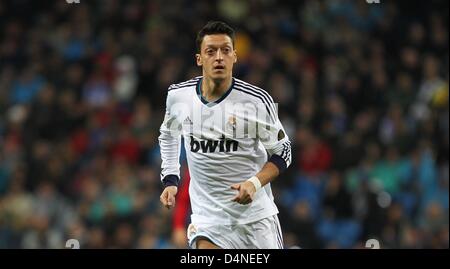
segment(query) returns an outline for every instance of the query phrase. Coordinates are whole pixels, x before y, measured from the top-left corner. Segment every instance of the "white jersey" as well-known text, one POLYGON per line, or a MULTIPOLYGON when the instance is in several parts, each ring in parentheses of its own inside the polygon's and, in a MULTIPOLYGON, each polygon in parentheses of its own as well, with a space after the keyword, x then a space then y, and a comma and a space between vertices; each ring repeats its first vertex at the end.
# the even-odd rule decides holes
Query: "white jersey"
POLYGON ((231 189, 231 185, 243 182, 258 173, 267 161, 272 161, 281 171, 291 164, 291 151, 290 142, 277 116, 277 108, 269 94, 264 90, 233 77, 231 87, 222 97, 214 102, 208 102, 202 97, 200 88, 202 77, 197 77, 185 82, 171 85, 168 92, 164 122, 161 126, 159 139, 161 151, 162 164, 161 181, 179 180, 179 159, 181 136, 183 136, 191 180, 189 190, 192 212, 191 223, 247 224, 277 214, 278 210, 274 202, 270 184, 266 185, 256 193, 253 202, 245 205, 232 201, 238 191, 231 189))

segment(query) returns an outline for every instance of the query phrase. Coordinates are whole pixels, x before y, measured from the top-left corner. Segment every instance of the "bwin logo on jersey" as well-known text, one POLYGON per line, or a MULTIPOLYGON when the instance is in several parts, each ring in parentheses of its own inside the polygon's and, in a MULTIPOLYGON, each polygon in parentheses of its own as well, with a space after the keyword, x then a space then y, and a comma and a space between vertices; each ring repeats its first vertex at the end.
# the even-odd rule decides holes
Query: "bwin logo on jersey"
POLYGON ((191 135, 190 140, 190 150, 195 153, 200 151, 200 149, 203 153, 224 152, 237 151, 238 147, 238 141, 232 140, 226 140, 223 136, 221 140, 203 140, 199 141, 195 140, 191 135))

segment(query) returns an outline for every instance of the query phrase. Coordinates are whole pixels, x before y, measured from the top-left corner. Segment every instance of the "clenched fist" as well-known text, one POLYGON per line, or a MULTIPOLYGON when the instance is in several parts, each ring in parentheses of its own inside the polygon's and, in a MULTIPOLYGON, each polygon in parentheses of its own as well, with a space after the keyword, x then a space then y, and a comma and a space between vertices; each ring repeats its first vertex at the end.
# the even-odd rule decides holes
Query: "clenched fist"
POLYGON ((170 209, 174 207, 175 205, 175 197, 177 193, 177 187, 175 186, 169 186, 165 188, 160 197, 160 200, 163 205, 167 208, 170 209))
POLYGON ((251 182, 249 181, 245 181, 245 182, 231 185, 233 186, 230 187, 235 190, 239 191, 237 195, 231 200, 242 204, 248 204, 252 202, 256 191, 255 185, 251 182))

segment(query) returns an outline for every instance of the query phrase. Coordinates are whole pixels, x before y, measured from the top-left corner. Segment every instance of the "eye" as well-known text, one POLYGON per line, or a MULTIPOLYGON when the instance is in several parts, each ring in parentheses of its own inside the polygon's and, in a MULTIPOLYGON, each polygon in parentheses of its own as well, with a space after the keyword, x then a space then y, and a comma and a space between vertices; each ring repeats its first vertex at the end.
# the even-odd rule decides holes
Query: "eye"
POLYGON ((206 50, 206 54, 211 55, 215 52, 214 51, 212 48, 210 48, 206 50))
POLYGON ((225 54, 229 54, 231 50, 229 47, 225 47, 223 50, 223 51, 225 54))

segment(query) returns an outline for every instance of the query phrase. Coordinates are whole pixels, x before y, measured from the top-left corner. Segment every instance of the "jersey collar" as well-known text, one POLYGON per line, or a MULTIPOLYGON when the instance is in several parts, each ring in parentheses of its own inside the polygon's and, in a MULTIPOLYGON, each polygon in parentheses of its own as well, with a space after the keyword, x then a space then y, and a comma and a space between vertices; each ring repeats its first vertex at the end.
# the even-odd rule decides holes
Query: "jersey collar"
POLYGON ((211 107, 217 104, 218 104, 226 98, 231 92, 234 86, 235 80, 233 76, 232 78, 232 82, 228 90, 218 99, 209 103, 202 95, 201 88, 203 77, 197 82, 196 89, 197 95, 201 102, 209 107, 211 107))

